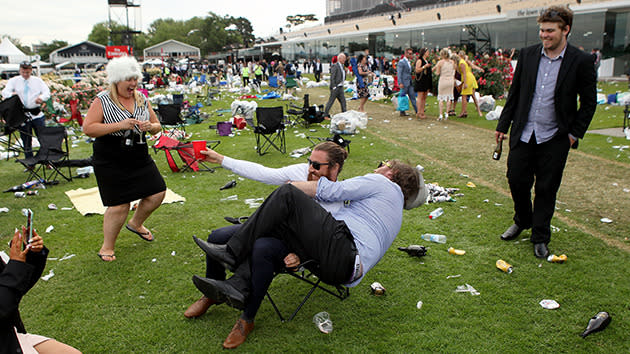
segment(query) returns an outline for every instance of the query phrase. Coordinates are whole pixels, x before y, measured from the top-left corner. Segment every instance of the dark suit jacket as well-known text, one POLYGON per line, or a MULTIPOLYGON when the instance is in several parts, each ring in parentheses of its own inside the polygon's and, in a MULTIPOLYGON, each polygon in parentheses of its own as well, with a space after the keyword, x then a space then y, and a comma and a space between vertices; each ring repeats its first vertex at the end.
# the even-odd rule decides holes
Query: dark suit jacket
MULTIPOLYGON (((554 96, 556 118, 559 129, 557 135, 565 135, 570 134, 577 138, 583 137, 591 121, 596 108, 596 75, 591 55, 568 44, 559 71, 554 96)), ((506 103, 498 122, 496 130, 506 134, 511 124, 510 137, 510 147, 514 148, 519 140, 527 120, 535 89, 542 48, 542 43, 521 50, 506 103)))
POLYGON ((28 252, 26 262, 11 260, 6 264, 0 259, 0 353, 18 353, 19 344, 13 328, 17 328, 18 332, 22 333, 26 333, 25 329, 20 317, 18 307, 23 295, 35 285, 42 273, 45 267, 48 251, 45 247, 40 253, 28 252))

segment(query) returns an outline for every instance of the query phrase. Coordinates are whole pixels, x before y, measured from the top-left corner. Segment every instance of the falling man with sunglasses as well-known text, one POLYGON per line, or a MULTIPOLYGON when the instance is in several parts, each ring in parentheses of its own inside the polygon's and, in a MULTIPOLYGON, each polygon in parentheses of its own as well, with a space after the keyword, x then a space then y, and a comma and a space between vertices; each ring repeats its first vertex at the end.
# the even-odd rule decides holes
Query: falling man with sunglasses
POLYGON ((499 120, 495 134, 497 144, 504 138, 510 128, 510 149, 507 164, 507 176, 514 204, 514 223, 501 235, 501 239, 506 241, 514 239, 525 229, 532 229, 530 238, 534 248, 534 256, 545 259, 549 254, 548 245, 551 237, 550 224, 554 212, 557 192, 560 186, 569 148, 577 148, 578 139, 583 137, 592 119, 596 106, 596 76, 592 56, 569 44, 567 39, 572 28, 573 12, 565 6, 551 6, 543 11, 538 18, 540 43, 521 50, 506 103, 499 120), (531 194, 534 185, 535 195, 532 207, 531 194))
MULTIPOLYGON (((254 271, 257 265, 247 262, 255 251, 258 240, 271 238, 282 241, 297 258, 297 264, 301 260, 313 260, 318 266, 315 272, 323 282, 333 285, 343 284, 351 287, 357 285, 368 271, 378 263, 394 240, 401 228, 403 207, 409 207, 418 201, 420 179, 418 171, 412 167, 397 160, 383 162, 373 173, 336 182, 322 176, 316 181, 293 181, 276 189, 225 245, 212 244, 199 239, 195 240, 208 256, 238 274, 244 268, 251 267, 254 271), (343 203, 341 208, 328 212, 320 202, 333 203, 343 203)), ((239 309, 245 309, 252 300, 250 294, 235 287, 231 278, 225 281, 194 276, 192 281, 207 297, 239 309)), ((253 319, 240 317, 223 346, 230 349, 236 346, 225 346, 230 339, 238 339, 238 345, 242 344, 254 327, 253 319)))
MULTIPOLYGON (((316 181, 321 177, 325 177, 329 180, 336 181, 348 155, 347 151, 337 143, 331 141, 327 141, 316 145, 306 163, 295 164, 279 168, 270 168, 252 162, 230 158, 209 149, 201 152, 205 155, 204 161, 220 164, 224 168, 246 178, 272 185, 281 185, 291 181, 316 181)), ((238 273, 230 279, 230 284, 241 292, 250 293, 248 305, 244 309, 242 317, 249 320, 253 320, 268 288, 273 278, 273 274, 285 267, 290 268, 299 265, 299 260, 295 254, 290 253, 285 243, 278 239, 269 237, 258 239, 254 246, 254 251, 248 261, 253 266, 240 268, 238 273)), ((208 237, 208 243, 219 244, 224 244, 244 225, 239 224, 214 229, 208 237)), ((214 299, 204 295, 184 312, 184 316, 188 318, 198 317, 206 313, 210 306, 218 302, 214 299)), ((225 267, 211 258, 206 256, 206 278, 217 280, 226 280, 225 267)), ((225 348, 234 348, 245 340, 237 334, 228 336, 224 344, 225 348)), ((341 207, 344 202, 334 203, 321 202, 322 207, 331 212, 341 207)))

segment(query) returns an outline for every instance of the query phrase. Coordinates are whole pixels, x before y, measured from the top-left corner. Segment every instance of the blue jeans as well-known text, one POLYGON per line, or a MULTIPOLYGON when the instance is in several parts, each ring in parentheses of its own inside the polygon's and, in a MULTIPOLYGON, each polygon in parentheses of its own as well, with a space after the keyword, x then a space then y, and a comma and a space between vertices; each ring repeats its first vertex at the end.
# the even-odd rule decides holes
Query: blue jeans
MULTIPOLYGON (((284 268, 284 259, 289 252, 284 243, 280 240, 276 238, 258 238, 254 244, 252 252, 249 258, 238 266, 232 277, 226 281, 247 296, 246 305, 242 316, 250 321, 254 319, 267 291, 274 277, 274 273, 284 268)), ((226 244, 230 239, 243 225, 238 224, 220 228, 212 231, 208 238, 208 242, 216 244, 226 244)), ((206 255, 206 277, 212 279, 221 280, 225 280, 226 276, 225 269, 221 264, 206 255)))
POLYGON ((23 143, 24 152, 25 158, 33 157, 32 148, 32 142, 33 130, 37 127, 41 127, 45 126, 45 120, 43 116, 41 117, 26 121, 18 129, 20 132, 21 139, 23 143))

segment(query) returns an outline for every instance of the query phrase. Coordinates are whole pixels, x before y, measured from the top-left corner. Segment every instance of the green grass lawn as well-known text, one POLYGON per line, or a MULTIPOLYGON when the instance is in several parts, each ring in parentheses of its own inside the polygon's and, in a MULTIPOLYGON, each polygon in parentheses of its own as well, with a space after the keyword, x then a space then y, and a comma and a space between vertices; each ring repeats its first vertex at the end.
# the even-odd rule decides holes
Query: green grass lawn
MULTIPOLYGON (((268 301, 264 301, 256 319, 256 328, 239 350, 250 352, 509 352, 628 352, 630 323, 627 235, 628 217, 615 222, 620 231, 606 231, 607 224, 596 224, 597 231, 617 238, 626 248, 613 246, 579 228, 554 217, 551 251, 569 255, 566 264, 554 264, 534 258, 527 231, 517 242, 501 242, 498 237, 511 222, 512 200, 500 190, 506 186, 504 173, 483 179, 491 184, 478 183, 476 188, 465 187, 470 180, 460 174, 469 163, 488 164, 496 123, 471 115, 458 123, 487 130, 490 149, 476 162, 445 152, 445 145, 456 145, 454 140, 442 144, 406 139, 405 132, 385 132, 381 119, 393 119, 390 108, 368 103, 368 111, 375 110, 367 129, 351 137, 351 152, 341 177, 346 178, 370 172, 382 158, 399 158, 425 166, 425 180, 459 188, 464 195, 455 202, 425 205, 404 213, 403 226, 392 248, 344 302, 317 291, 292 322, 281 324, 268 301), (591 316, 600 311, 609 311, 613 321, 606 330, 583 339, 579 337, 591 316), (330 335, 321 334, 312 322, 312 316, 321 311, 329 312, 335 328, 330 335), (412 258, 395 248, 416 243, 430 247, 425 258, 412 258), (432 244, 420 239, 421 233, 447 234, 447 244, 432 244), (369 285, 378 280, 387 290, 385 297, 371 296, 369 285), (512 275, 495 269, 496 259, 503 259, 515 266, 512 275), (544 310, 538 303, 544 299, 555 299, 561 306, 556 310, 544 310), (454 292, 457 286, 470 283, 481 295, 454 292), (435 221, 427 218, 429 212, 439 206, 446 212, 435 221), (465 256, 451 255, 445 251, 450 247, 466 250, 465 256)), ((204 353, 221 351, 221 345, 240 313, 226 306, 213 307, 206 315, 192 321, 183 317, 184 310, 201 295, 190 281, 193 274, 204 275, 205 256, 190 238, 194 235, 205 237, 212 229, 228 225, 222 217, 249 215, 254 211, 243 201, 266 196, 275 188, 239 178, 223 168, 215 172, 171 173, 161 151, 153 156, 169 188, 186 198, 186 202, 162 205, 146 223, 157 239, 152 244, 123 229, 116 244, 117 261, 105 264, 96 255, 102 241, 102 215, 82 216, 75 210, 60 210, 72 205, 63 192, 71 189, 96 187, 95 178, 77 179, 40 191, 38 196, 16 198, 10 193, 0 194, 0 206, 11 210, 1 214, 0 239, 5 245, 16 227, 24 222, 19 210, 29 206, 35 213, 35 223, 54 259, 71 253, 77 256, 63 261, 49 260, 44 275, 53 270, 55 275, 47 281, 40 280, 21 302, 22 317, 29 331, 59 339, 87 353, 204 353), (218 188, 237 178, 237 187, 222 191, 218 188), (47 204, 55 202, 59 210, 48 210, 47 204), (55 227, 51 233, 43 232, 50 224, 55 227), (221 200, 235 194, 238 200, 221 200)), ((215 110, 228 107, 235 96, 223 93, 222 100, 202 109, 210 114, 208 121, 185 128, 197 139, 222 140, 217 150, 226 155, 277 167, 305 161, 305 157, 295 159, 275 151, 261 157, 256 154, 254 134, 248 129, 233 137, 221 137, 207 126, 228 118, 215 110)), ((628 172, 628 151, 613 151, 612 145, 628 144, 625 139, 600 137, 589 133, 580 148, 582 154, 617 163, 628 172)), ((307 287, 287 276, 278 276, 269 291, 285 311, 296 305, 307 287)), ((297 126, 287 128, 287 151, 311 145, 297 134, 328 136, 328 129, 318 125, 307 129, 297 126)), ((24 182, 23 166, 12 161, 2 161, 0 172, 3 188, 24 182)), ((619 115, 618 107, 599 106, 591 127, 620 127, 622 120, 608 117, 608 113, 619 115)), ((72 159, 91 156, 91 146, 83 136, 72 150, 72 159)), ((630 207, 630 193, 619 193, 616 208, 630 207)), ((309 89, 313 101, 325 100, 327 89, 309 89)), ((438 116, 434 98, 429 99, 428 115, 438 116)), ((574 210, 573 218, 590 218, 589 211, 574 210)), ((269 99, 258 104, 268 106, 287 103, 269 99)))

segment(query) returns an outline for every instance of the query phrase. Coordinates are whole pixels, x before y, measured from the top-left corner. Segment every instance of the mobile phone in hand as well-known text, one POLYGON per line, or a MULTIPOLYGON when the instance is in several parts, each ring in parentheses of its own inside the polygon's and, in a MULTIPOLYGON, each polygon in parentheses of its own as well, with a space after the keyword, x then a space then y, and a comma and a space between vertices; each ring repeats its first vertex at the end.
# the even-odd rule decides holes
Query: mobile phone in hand
POLYGON ((26 217, 26 227, 28 235, 26 242, 30 243, 33 236, 33 222, 32 224, 33 218, 33 213, 31 209, 23 209, 22 211, 23 213, 26 217))

